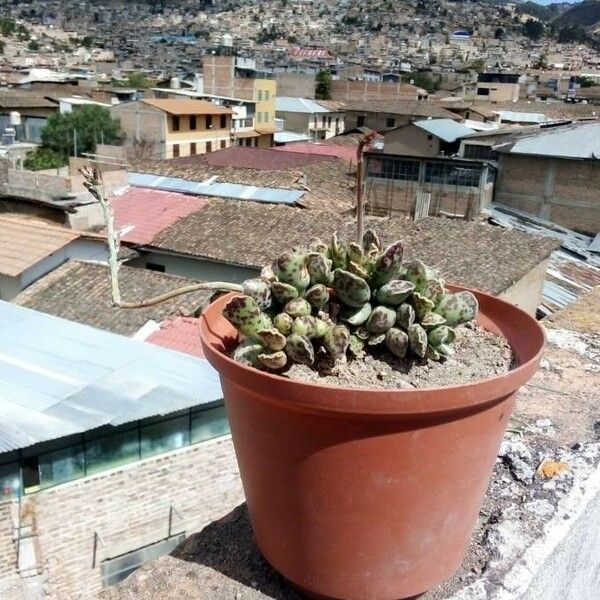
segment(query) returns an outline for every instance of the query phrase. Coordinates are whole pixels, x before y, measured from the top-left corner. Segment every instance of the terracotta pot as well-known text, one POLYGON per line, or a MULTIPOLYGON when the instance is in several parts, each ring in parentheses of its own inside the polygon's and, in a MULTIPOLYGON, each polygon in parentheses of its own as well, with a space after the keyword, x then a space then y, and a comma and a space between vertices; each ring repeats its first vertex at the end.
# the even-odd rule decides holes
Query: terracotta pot
POLYGON ((535 374, 545 342, 544 333, 537 321, 511 304, 474 290, 480 304, 479 324, 508 338, 519 364, 507 374, 462 385, 414 390, 379 390, 330 387, 293 381, 238 364, 226 355, 234 345, 238 334, 220 313, 232 293, 215 301, 204 311, 199 328, 206 357, 219 372, 253 530, 259 549, 270 564, 296 586, 315 597, 350 600, 396 600, 421 594, 449 577, 459 566, 464 556, 514 403, 517 390, 535 374))

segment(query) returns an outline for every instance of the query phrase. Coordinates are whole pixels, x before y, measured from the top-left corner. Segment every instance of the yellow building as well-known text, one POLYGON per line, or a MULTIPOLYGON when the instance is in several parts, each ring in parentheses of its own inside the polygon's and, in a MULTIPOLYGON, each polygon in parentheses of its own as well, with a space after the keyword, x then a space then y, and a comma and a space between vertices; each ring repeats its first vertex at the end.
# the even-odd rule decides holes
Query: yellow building
POLYGON ((142 101, 116 105, 111 108, 112 116, 119 119, 126 137, 125 144, 139 148, 143 157, 166 158, 182 157, 206 153, 231 146, 232 109, 217 106, 211 102, 189 99, 149 99, 142 101))

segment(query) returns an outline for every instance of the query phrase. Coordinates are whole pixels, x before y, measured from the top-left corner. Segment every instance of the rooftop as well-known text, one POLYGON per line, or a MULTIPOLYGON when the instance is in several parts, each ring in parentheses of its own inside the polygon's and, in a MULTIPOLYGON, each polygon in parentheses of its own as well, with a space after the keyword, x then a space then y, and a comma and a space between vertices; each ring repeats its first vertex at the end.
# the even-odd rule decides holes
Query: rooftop
MULTIPOLYGON (((328 239, 336 230, 344 237, 352 237, 355 227, 353 219, 339 215, 278 205, 261 205, 251 202, 211 199, 204 208, 182 219, 156 236, 151 246, 183 254, 250 267, 260 267, 271 262, 274 257, 290 247, 306 245, 313 237, 328 239)), ((367 225, 375 228, 388 243, 400 238, 407 244, 407 256, 416 256, 430 264, 436 264, 450 280, 497 294, 504 291, 547 257, 559 244, 554 240, 476 222, 469 222, 431 217, 415 223, 405 218, 368 218, 367 225)))
POLYGON ((600 122, 588 122, 586 123, 576 123, 555 128, 541 129, 533 135, 523 137, 511 144, 498 146, 496 150, 517 154, 562 158, 585 159, 600 159, 600 122))
POLYGON ((41 221, 13 216, 0 216, 0 274, 14 277, 19 275, 45 258, 60 250, 73 241, 80 237, 80 233, 63 227, 51 225, 41 221))
POLYGON ((292 97, 277 96, 275 101, 276 105, 276 111, 281 112, 288 112, 310 114, 328 113, 330 111, 315 101, 308 98, 292 97))
POLYGON ((345 145, 341 144, 309 143, 298 142, 278 147, 275 149, 280 152, 303 153, 318 155, 335 157, 347 161, 348 163, 352 162, 356 163, 357 153, 356 144, 349 144, 345 145))
POLYGON ((32 310, 0 301, 0 320, 4 337, 10 340, 10 353, 0 354, 0 388, 3 392, 0 401, 0 452, 5 452, 108 425, 118 425, 216 401, 222 398, 218 376, 207 361, 32 310))
POLYGON ((427 119, 420 121, 415 121, 413 124, 417 127, 424 130, 433 135, 448 143, 452 143, 458 139, 463 138, 472 134, 473 130, 451 119, 427 119))
MULTIPOLYGON (((135 309, 122 309, 111 306, 111 290, 109 268, 101 264, 71 260, 38 280, 22 292, 13 300, 16 304, 58 317, 127 336, 133 335, 150 320, 159 322, 171 317, 197 315, 210 299, 212 292, 200 291, 184 295, 151 307, 135 309)), ((193 283, 189 279, 145 269, 121 266, 119 278, 123 300, 137 301, 172 290, 183 285, 193 283)))
POLYGON ((172 115, 200 115, 205 114, 212 115, 231 114, 233 110, 226 108, 220 107, 210 102, 206 101, 187 99, 144 99, 144 103, 154 107, 172 115))
POLYGON ((172 319, 167 319, 156 325, 156 329, 145 339, 145 341, 162 347, 203 358, 204 354, 198 332, 199 322, 198 318, 180 316, 172 319))
POLYGON ((9 91, 0 91, 0 108, 9 109, 32 108, 53 108, 58 110, 57 104, 47 99, 42 95, 23 91, 19 92, 9 91))
POLYGON ((438 118, 443 118, 455 120, 460 120, 460 117, 431 101, 388 100, 374 100, 369 102, 349 101, 346 104, 346 110, 356 112, 394 114, 438 118))

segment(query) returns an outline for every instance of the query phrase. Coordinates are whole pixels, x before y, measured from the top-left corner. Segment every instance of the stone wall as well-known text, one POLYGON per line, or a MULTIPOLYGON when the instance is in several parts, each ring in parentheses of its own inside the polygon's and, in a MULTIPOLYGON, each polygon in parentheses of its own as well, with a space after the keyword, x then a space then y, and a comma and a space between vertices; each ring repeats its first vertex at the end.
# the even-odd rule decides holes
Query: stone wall
MULTIPOLYGON (((26 496, 23 500, 22 511, 35 515, 37 561, 43 568, 43 597, 64 600, 93 598, 101 587, 101 562, 166 538, 180 532, 187 534, 198 531, 211 521, 227 513, 244 500, 231 440, 229 436, 189 447, 26 496)), ((0 530, 0 557, 10 553, 8 518, 4 513, 10 504, 2 506, 0 530)), ((3 583, 2 578, 10 575, 0 569, 0 590, 3 583)))

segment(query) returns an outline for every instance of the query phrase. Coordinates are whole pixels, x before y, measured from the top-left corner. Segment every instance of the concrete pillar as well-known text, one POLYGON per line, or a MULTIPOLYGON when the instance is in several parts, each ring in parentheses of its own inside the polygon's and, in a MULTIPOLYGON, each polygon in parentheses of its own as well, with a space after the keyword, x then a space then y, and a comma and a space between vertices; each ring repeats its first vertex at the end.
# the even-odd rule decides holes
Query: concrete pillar
POLYGON ((556 166, 555 161, 550 160, 548 163, 542 196, 542 204, 540 208, 540 214, 539 216, 550 221, 550 207, 554 194, 555 186, 556 166))

